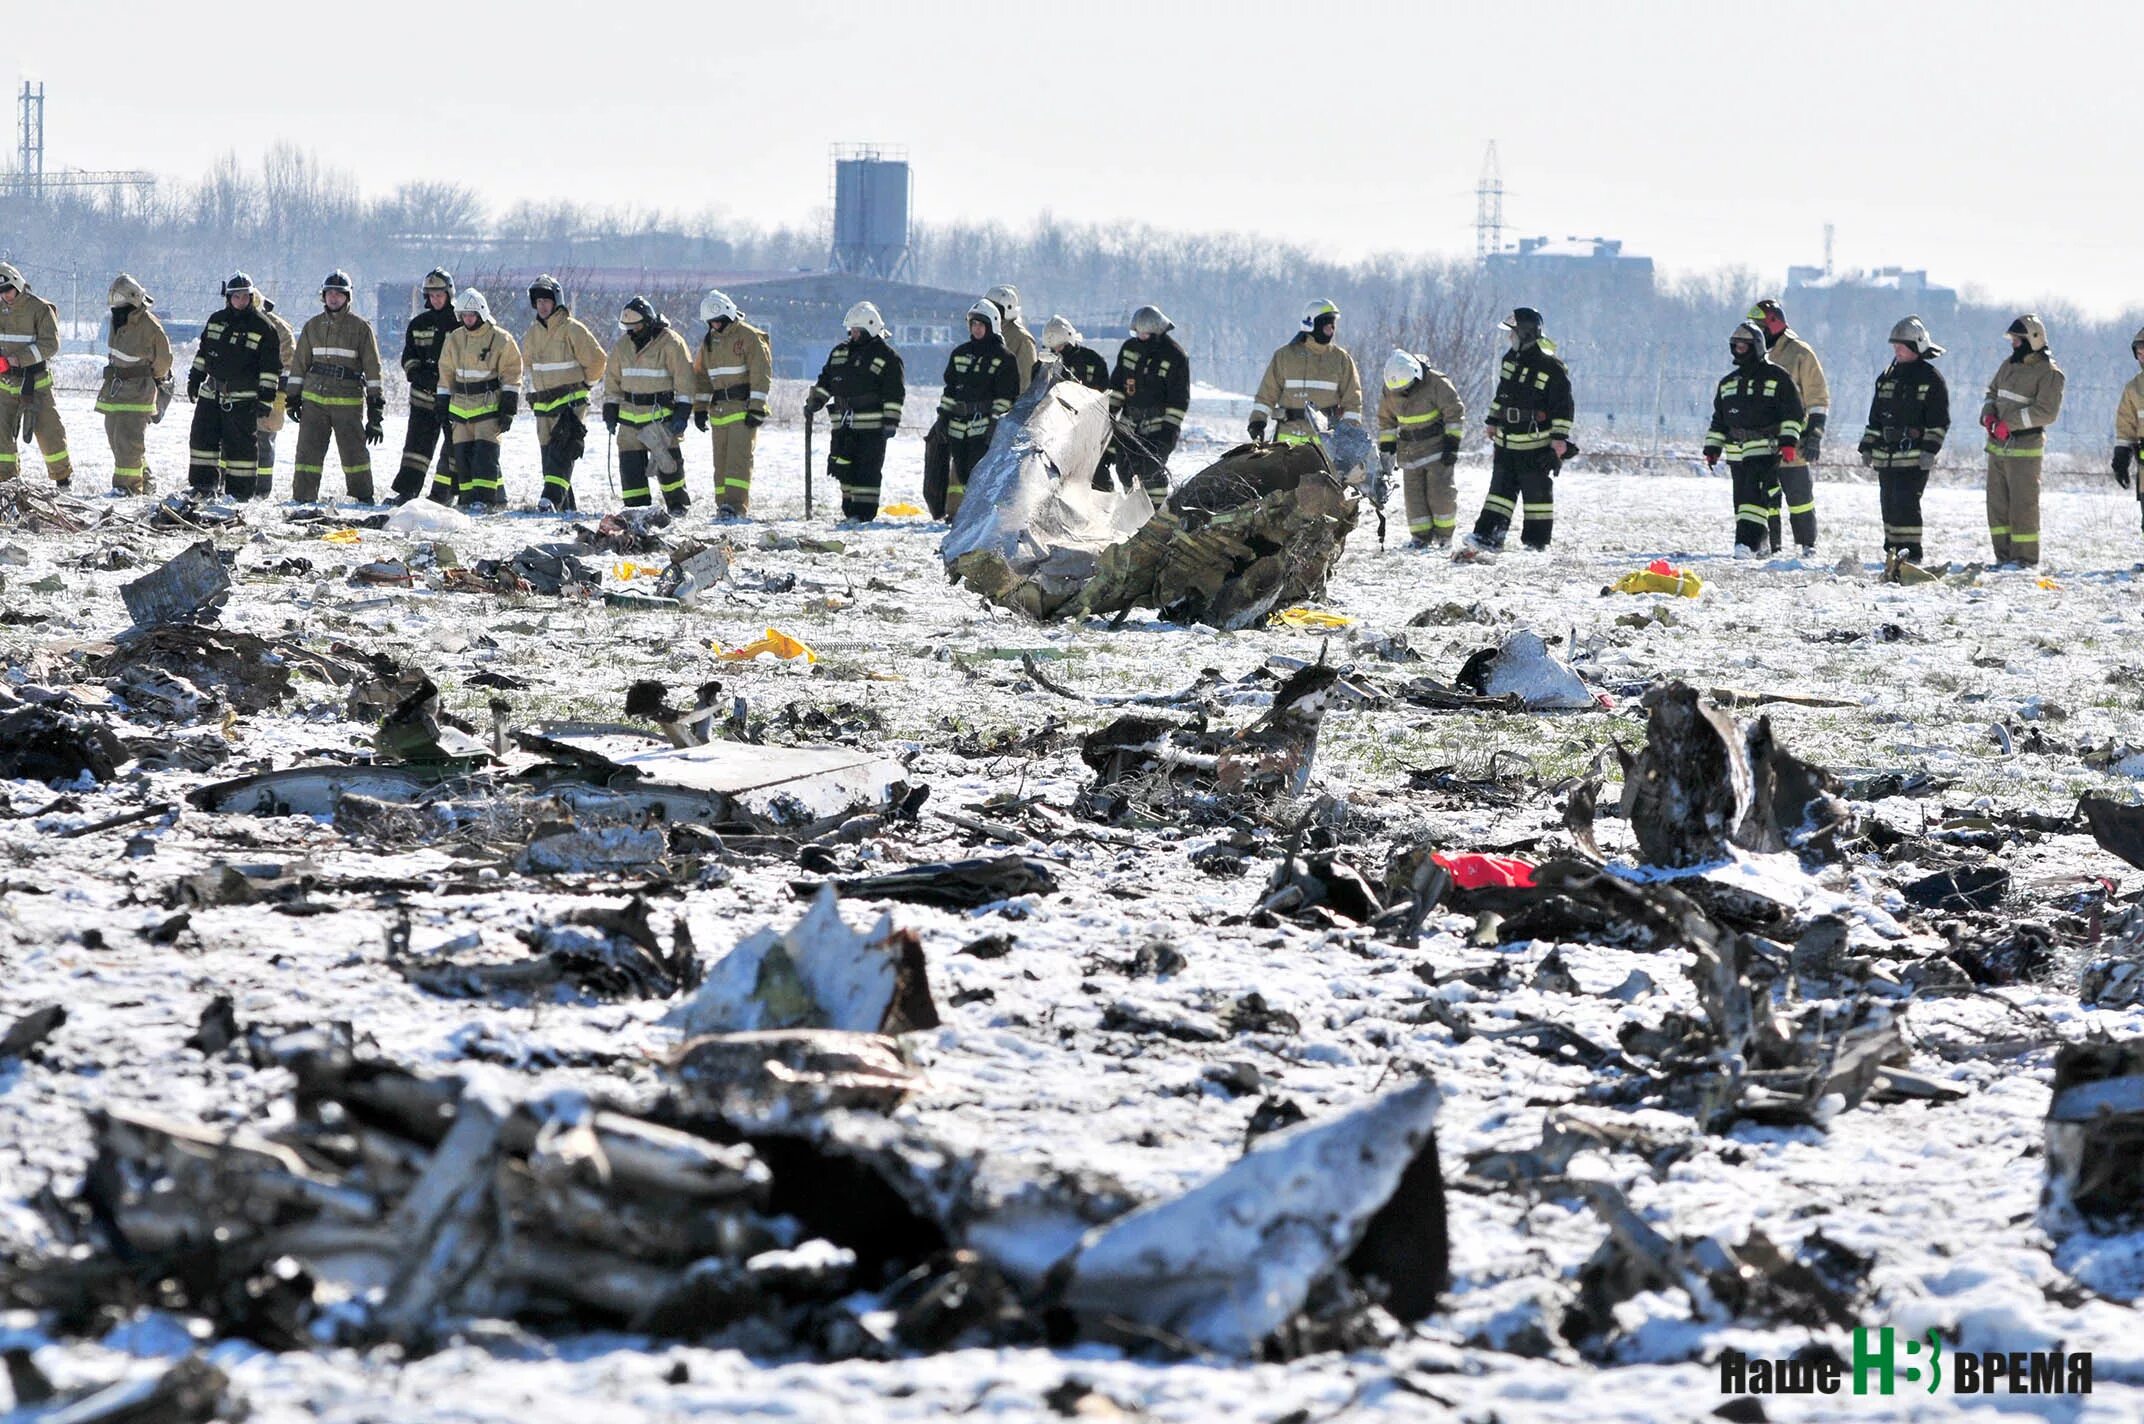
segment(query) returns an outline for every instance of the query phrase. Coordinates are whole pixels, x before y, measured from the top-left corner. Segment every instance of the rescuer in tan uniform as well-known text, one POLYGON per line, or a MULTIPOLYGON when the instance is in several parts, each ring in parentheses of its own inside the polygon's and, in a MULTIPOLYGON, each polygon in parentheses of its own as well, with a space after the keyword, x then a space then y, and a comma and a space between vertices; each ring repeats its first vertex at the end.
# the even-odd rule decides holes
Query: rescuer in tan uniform
POLYGON ((13 479, 18 471, 17 437, 36 439, 52 483, 63 486, 71 481, 72 471, 64 427, 54 401, 49 361, 60 349, 55 307, 31 293, 18 268, 0 261, 0 361, 6 368, 0 371, 0 480, 13 479))
POLYGON ((504 502, 499 445, 518 413, 523 369, 522 354, 512 335, 493 321, 486 298, 475 288, 466 288, 452 303, 458 324, 441 345, 435 406, 446 411, 452 445, 451 477, 435 478, 431 498, 440 503, 453 502, 480 513, 504 502))
POLYGON ((2052 359, 2043 322, 2035 314, 2022 314, 2006 330, 2013 351, 1990 380, 1979 421, 1988 432, 1987 451, 1989 458, 1986 495, 1991 542, 1997 562, 2031 566, 2040 561, 2040 488, 2046 430, 2060 414, 2065 375, 2052 359))
POLYGON ((1248 426, 1251 440, 1263 443, 1269 419, 1277 414, 1280 419, 1273 438, 1278 443, 1296 444, 1316 441, 1318 432, 1310 416, 1312 409, 1322 413, 1329 429, 1344 421, 1361 422, 1363 403, 1358 371, 1352 356, 1334 340, 1339 309, 1330 301, 1316 300, 1307 305, 1298 334, 1275 352, 1258 388, 1248 426))
MULTIPOLYGON (((271 399, 262 403, 256 428, 257 472, 250 498, 267 498, 273 494, 276 435, 285 427, 287 416, 286 397, 280 388, 271 399)), ((277 313, 276 304, 262 293, 258 300, 260 314, 277 335, 281 370, 290 372, 295 359, 295 332, 288 322, 277 313)))
MULTIPOLYGON (((2140 448, 2144 448, 2144 371, 2140 371, 2123 388, 2118 402, 2111 467, 2114 478, 2125 489, 2131 487, 2131 476, 2140 448)), ((2132 339, 2131 352, 2140 365, 2144 367, 2144 329, 2140 329, 2132 339)), ((2139 510, 2144 512, 2144 481, 2138 481, 2139 510)))
POLYGON ((680 336, 643 296, 636 295, 627 302, 619 318, 622 334, 609 353, 603 416, 607 428, 616 435, 621 489, 626 506, 643 507, 651 504, 651 472, 668 510, 679 514, 689 507, 679 441, 692 415, 694 381, 692 355, 680 336))
POLYGON ((1772 511, 1767 522, 1770 550, 1777 553, 1782 546, 1778 508, 1783 498, 1795 542, 1802 555, 1813 553, 1817 535, 1813 467, 1821 457, 1823 435, 1828 422, 1829 390, 1823 367, 1809 343, 1789 327, 1777 298, 1761 299, 1746 316, 1764 332, 1768 359, 1792 377, 1805 409, 1805 429, 1794 460, 1782 459, 1777 473, 1778 485, 1768 494, 1772 511))
POLYGON ((1449 547, 1456 523, 1456 468, 1465 416, 1463 401, 1448 377, 1421 357, 1396 349, 1385 363, 1378 420, 1380 487, 1377 493, 1379 505, 1394 473, 1399 473, 1410 538, 1415 546, 1449 547))
POLYGON ((524 334, 523 351, 539 445, 543 483, 538 505, 539 512, 566 512, 577 508, 572 482, 574 466, 584 453, 587 430, 585 420, 590 388, 604 377, 608 362, 597 338, 587 326, 569 313, 561 283, 545 274, 529 287, 529 299, 536 318, 524 334))
POLYGON ((150 310, 155 301, 135 279, 124 273, 115 277, 107 293, 110 318, 107 361, 96 400, 96 410, 103 415, 114 462, 113 489, 121 494, 138 495, 149 492, 149 472, 146 459, 146 428, 161 419, 172 398, 172 351, 166 332, 150 310))
POLYGON ((1002 316, 999 334, 1016 369, 1018 394, 1023 394, 1031 382, 1039 351, 1036 340, 1024 323, 1021 301, 1017 288, 1007 283, 991 286, 984 298, 997 306, 1002 316))
POLYGON ((756 431, 767 417, 767 398, 771 383, 771 347, 766 333, 744 321, 734 302, 719 290, 710 290, 701 303, 700 315, 707 328, 693 359, 694 424, 701 430, 711 432, 714 468, 713 483, 718 517, 745 517, 749 513, 756 431))
POLYGON ((371 325, 350 309, 351 287, 349 275, 339 270, 325 278, 320 292, 324 310, 307 321, 297 339, 294 362, 285 372, 286 402, 299 421, 292 496, 300 504, 318 500, 328 442, 332 434, 350 498, 369 505, 375 499, 368 447, 384 440, 384 397, 377 340, 371 325))

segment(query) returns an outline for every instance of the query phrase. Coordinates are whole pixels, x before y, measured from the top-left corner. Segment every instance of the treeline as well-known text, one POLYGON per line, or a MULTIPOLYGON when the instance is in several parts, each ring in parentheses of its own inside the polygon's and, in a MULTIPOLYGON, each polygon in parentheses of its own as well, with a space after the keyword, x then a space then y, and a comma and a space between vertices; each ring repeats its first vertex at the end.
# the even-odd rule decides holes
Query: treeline
MULTIPOLYGON (((1649 295, 1622 293, 1580 269, 1529 271, 1519 286, 1464 259, 1395 254, 1349 263, 1258 236, 1069 221, 1047 214, 1022 226, 970 222, 923 226, 913 235, 912 280, 976 294, 998 280, 1017 283, 1034 329, 1053 311, 1071 316, 1104 349, 1121 336, 1131 309, 1153 301, 1175 320, 1200 382, 1229 391, 1250 392, 1273 348, 1294 333, 1305 300, 1328 297, 1342 308, 1341 334, 1371 387, 1391 345, 1426 352, 1454 375, 1472 410, 1479 412, 1500 340, 1495 323, 1515 303, 1539 307, 1573 372, 1581 408, 1581 440, 1627 447, 1686 440, 1704 427, 1730 329, 1758 296, 1786 294, 1778 277, 1735 268, 1657 280, 1649 295)), ((407 281, 438 262, 464 274, 532 266, 560 271, 639 266, 668 271, 791 271, 825 266, 828 220, 823 212, 793 226, 759 227, 713 210, 589 206, 562 199, 525 200, 494 214, 467 184, 415 181, 369 196, 352 175, 290 145, 276 145, 251 167, 227 153, 198 178, 141 188, 65 189, 0 198, 0 231, 13 234, 4 252, 69 316, 95 321, 110 274, 124 268, 151 285, 166 312, 184 319, 208 312, 225 271, 243 265, 267 291, 303 312, 327 270, 349 269, 363 294, 376 282, 407 281)), ((2061 305, 2040 309, 2071 382, 2055 449, 2090 450, 2105 443, 2118 389, 2137 370, 2127 348, 2144 309, 2096 323, 2061 305)), ((1829 319, 1788 310, 1829 371, 1840 439, 1857 435, 1872 380, 1888 358, 1887 329, 1915 304, 1877 291, 1834 303, 1829 319)), ((2003 356, 2001 333, 2016 310, 1966 298, 1951 315, 1926 313, 1945 347, 1961 427, 1970 430, 1980 391, 2003 356)))

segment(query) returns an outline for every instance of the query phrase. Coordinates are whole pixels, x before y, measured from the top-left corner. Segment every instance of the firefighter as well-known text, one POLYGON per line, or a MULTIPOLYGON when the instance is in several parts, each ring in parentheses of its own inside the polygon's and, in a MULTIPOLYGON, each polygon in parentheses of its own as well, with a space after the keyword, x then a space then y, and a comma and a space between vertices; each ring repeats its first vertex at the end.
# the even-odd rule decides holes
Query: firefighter
MULTIPOLYGON (((285 425, 287 417, 286 403, 280 388, 275 397, 262 405, 256 428, 257 458, 257 478, 252 488, 252 498, 267 498, 273 493, 276 436, 285 425)), ((275 302, 263 292, 256 296, 260 313, 277 335, 281 369, 287 374, 295 363, 295 333, 286 320, 278 315, 275 302)))
POLYGON ((569 313, 561 283, 545 274, 533 282, 527 292, 535 318, 525 334, 523 353, 540 452, 542 481, 538 512, 571 512, 577 508, 572 482, 574 465, 585 452, 585 415, 591 387, 605 376, 608 360, 592 330, 569 313))
POLYGON ((1380 471, 1383 487, 1388 489, 1395 471, 1400 475, 1410 540, 1415 547, 1449 547, 1456 524, 1456 468, 1465 416, 1463 401, 1448 377, 1422 357, 1395 349, 1384 364, 1382 395, 1377 419, 1380 471))
POLYGON ((1492 446, 1492 476, 1477 522, 1454 557, 1462 559, 1502 549, 1514 512, 1521 515, 1521 543, 1527 549, 1545 551, 1552 541, 1554 514, 1554 480, 1572 447, 1570 443, 1575 407, 1568 370, 1555 354, 1555 343, 1545 335, 1542 314, 1530 307, 1517 307, 1501 325, 1509 345, 1484 425, 1492 446))
POLYGON ((149 493, 149 470, 146 458, 146 429, 161 419, 172 397, 173 352, 164 328, 151 312, 155 299, 131 276, 122 272, 111 282, 107 298, 110 320, 107 361, 96 400, 96 410, 103 415, 114 464, 112 487, 117 494, 138 495, 149 493))
POLYGON ((1950 415, 1948 386, 1933 361, 1943 353, 1917 315, 1897 322, 1890 332, 1894 360, 1878 377, 1867 423, 1858 445, 1862 462, 1877 471, 1888 573, 1894 573, 1899 560, 1915 564, 1922 562, 1924 537, 1921 502, 1930 473, 1947 437, 1950 415))
POLYGON ((1008 283, 991 286, 984 298, 998 308, 1002 319, 999 326, 999 333, 1013 362, 1017 377, 1017 394, 1024 394, 1032 379, 1034 367, 1039 355, 1037 344, 1029 329, 1025 327, 1019 294, 1016 288, 1008 283))
POLYGON ((205 321, 187 381, 187 399, 196 405, 189 434, 189 486, 195 493, 214 496, 220 483, 235 501, 254 498, 258 473, 260 412, 275 401, 284 368, 279 334, 256 304, 257 292, 247 274, 239 270, 222 283, 225 305, 205 321))
POLYGON ((1774 554, 1782 549, 1779 504, 1785 503, 1790 528, 1801 556, 1813 555, 1817 535, 1813 467, 1821 457, 1822 438, 1828 421, 1829 391, 1822 365, 1810 345, 1788 326, 1777 298, 1766 297, 1754 305, 1746 317, 1764 332, 1770 361, 1784 369, 1793 380, 1804 407, 1804 428, 1796 459, 1780 462, 1778 487, 1769 494, 1768 546, 1774 554))
POLYGON ((442 411, 433 404, 439 381, 439 353, 446 337, 457 324, 451 308, 454 278, 442 268, 435 268, 425 276, 419 295, 420 306, 406 327, 400 363, 409 384, 410 412, 401 462, 393 484, 394 503, 406 503, 423 493, 436 448, 438 478, 452 486, 449 468, 451 446, 442 411))
POLYGON ((73 475, 64 426, 54 400, 49 362, 60 346, 55 306, 32 294, 20 271, 10 264, 0 261, 0 480, 13 479, 18 471, 17 437, 36 440, 52 483, 65 487, 73 475))
MULTIPOLYGON (((2136 463, 2139 449, 2144 447, 2144 370, 2124 386, 2118 404, 2111 468, 2116 483, 2127 490, 2131 485, 2131 472, 2136 463)), ((2140 329, 2132 339, 2131 351, 2140 366, 2144 366, 2144 329, 2140 329)), ((2140 504, 2140 513, 2144 513, 2144 480, 2140 480, 2137 487, 2140 504)))
POLYGON ((373 482, 368 447, 384 440, 384 397, 377 341, 371 324, 350 309, 352 290, 349 275, 338 269, 323 280, 320 296, 324 309, 306 322, 296 341, 294 362, 285 375, 287 409, 299 421, 292 496, 300 504, 318 500, 328 442, 332 433, 350 499, 366 504, 373 503, 373 482))
POLYGON ((2035 314, 2016 317, 2005 332, 2013 350, 1989 382, 1979 422, 1988 432, 1987 514, 1990 537, 1998 564, 2037 566, 2040 556, 2039 496, 2046 430, 2059 415, 2066 376, 2053 360, 2042 320, 2035 314))
POLYGON ((1792 460, 1801 440, 1803 411, 1799 394, 1791 377, 1767 358, 1763 329, 1748 320, 1734 327, 1729 344, 1734 369, 1717 385, 1711 426, 1706 435, 1702 454, 1709 469, 1724 457, 1728 462, 1737 512, 1736 557, 1753 557, 1766 552, 1769 535, 1768 522, 1775 505, 1769 502, 1779 464, 1792 460))
POLYGON ((943 377, 943 390, 935 429, 946 440, 950 466, 942 516, 949 521, 956 517, 965 494, 968 477, 987 451, 998 419, 1009 412, 1020 391, 1013 360, 1000 334, 1001 308, 987 297, 973 304, 967 316, 970 339, 951 352, 943 377))
POLYGON ((869 302, 858 302, 845 313, 846 339, 832 349, 805 402, 808 416, 831 406, 828 465, 841 490, 844 521, 861 522, 876 518, 882 483, 885 452, 899 423, 905 400, 905 374, 901 356, 886 342, 886 327, 877 308, 869 302))
POLYGON ((627 302, 619 318, 622 334, 608 356, 603 416, 607 429, 615 435, 624 503, 631 508, 651 505, 650 466, 665 504, 673 514, 689 508, 679 440, 691 419, 693 382, 692 355, 682 339, 644 297, 636 295, 627 302))
POLYGON ((713 451, 713 483, 718 518, 742 518, 748 516, 757 429, 765 422, 771 377, 771 346, 766 332, 744 321, 734 302, 720 290, 710 290, 699 307, 706 331, 693 358, 694 423, 700 431, 711 432, 713 451))
POLYGON ((453 502, 477 514, 505 502, 500 461, 501 442, 518 413, 523 366, 521 350, 510 333, 495 323, 484 294, 470 287, 454 297, 453 308, 458 324, 440 347, 433 405, 444 412, 452 445, 449 475, 435 480, 430 498, 439 503, 453 502))
POLYGON ((1362 422, 1362 396, 1358 371, 1352 356, 1334 341, 1339 310, 1331 301, 1315 300, 1307 304, 1299 333, 1273 355, 1258 388, 1248 427, 1253 442, 1263 442, 1269 418, 1277 411, 1280 420, 1273 439, 1288 444, 1316 442, 1319 433, 1309 414, 1313 409, 1321 413, 1329 430, 1343 421, 1362 422))
MULTIPOLYGON (((1069 378, 1093 390, 1104 391, 1109 388, 1111 374, 1109 364, 1096 352, 1084 344, 1084 337, 1069 320, 1061 315, 1053 315, 1046 323, 1043 337, 1045 345, 1069 378)), ((1042 362, 1038 359, 1030 376, 1030 383, 1041 374, 1042 362)))
POLYGON ((1121 422, 1109 455, 1126 489, 1137 480, 1157 505, 1168 496, 1167 462, 1178 441, 1190 401, 1190 362, 1182 347, 1169 335, 1174 325, 1155 305, 1145 305, 1135 310, 1130 323, 1130 338, 1120 345, 1110 380, 1112 408, 1121 422))

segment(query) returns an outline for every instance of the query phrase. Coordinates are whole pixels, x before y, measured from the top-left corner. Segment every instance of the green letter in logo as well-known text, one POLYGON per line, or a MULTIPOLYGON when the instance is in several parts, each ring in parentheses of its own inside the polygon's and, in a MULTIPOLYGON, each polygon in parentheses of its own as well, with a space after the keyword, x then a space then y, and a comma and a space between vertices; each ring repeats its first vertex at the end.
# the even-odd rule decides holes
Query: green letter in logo
POLYGON ((1884 1326, 1872 1332, 1868 1327, 1856 1327, 1854 1333, 1854 1394, 1861 1395, 1869 1393, 1870 1373, 1877 1372, 1878 1394, 1889 1395, 1894 1392, 1893 1372, 1894 1368, 1893 1337, 1892 1327, 1884 1326), (1872 1351, 1869 1347, 1869 1338, 1873 1332, 1880 1339, 1880 1346, 1872 1351))

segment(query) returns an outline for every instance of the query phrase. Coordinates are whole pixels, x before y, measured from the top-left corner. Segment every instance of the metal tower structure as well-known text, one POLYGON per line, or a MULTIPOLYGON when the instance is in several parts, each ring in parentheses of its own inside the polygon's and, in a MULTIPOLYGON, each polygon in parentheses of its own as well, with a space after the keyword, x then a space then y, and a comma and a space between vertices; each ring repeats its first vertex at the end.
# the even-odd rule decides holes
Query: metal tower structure
POLYGON ((65 170, 49 174, 46 169, 45 112, 45 86, 41 81, 23 81, 18 99, 18 157, 14 172, 6 175, 6 185, 12 192, 34 198, 52 187, 149 187, 155 184, 155 175, 141 170, 65 170))
POLYGON ((837 143, 830 150, 830 194, 833 204, 833 228, 828 265, 836 271, 899 280, 906 276, 910 261, 912 178, 905 148, 837 143))
POLYGON ((1503 207, 1504 190, 1495 140, 1491 140, 1487 146, 1484 163, 1477 188, 1477 262, 1502 249, 1503 207))
POLYGON ((1830 276, 1834 269, 1834 243, 1835 229, 1833 223, 1827 222, 1823 228, 1824 240, 1823 250, 1825 275, 1830 276))

